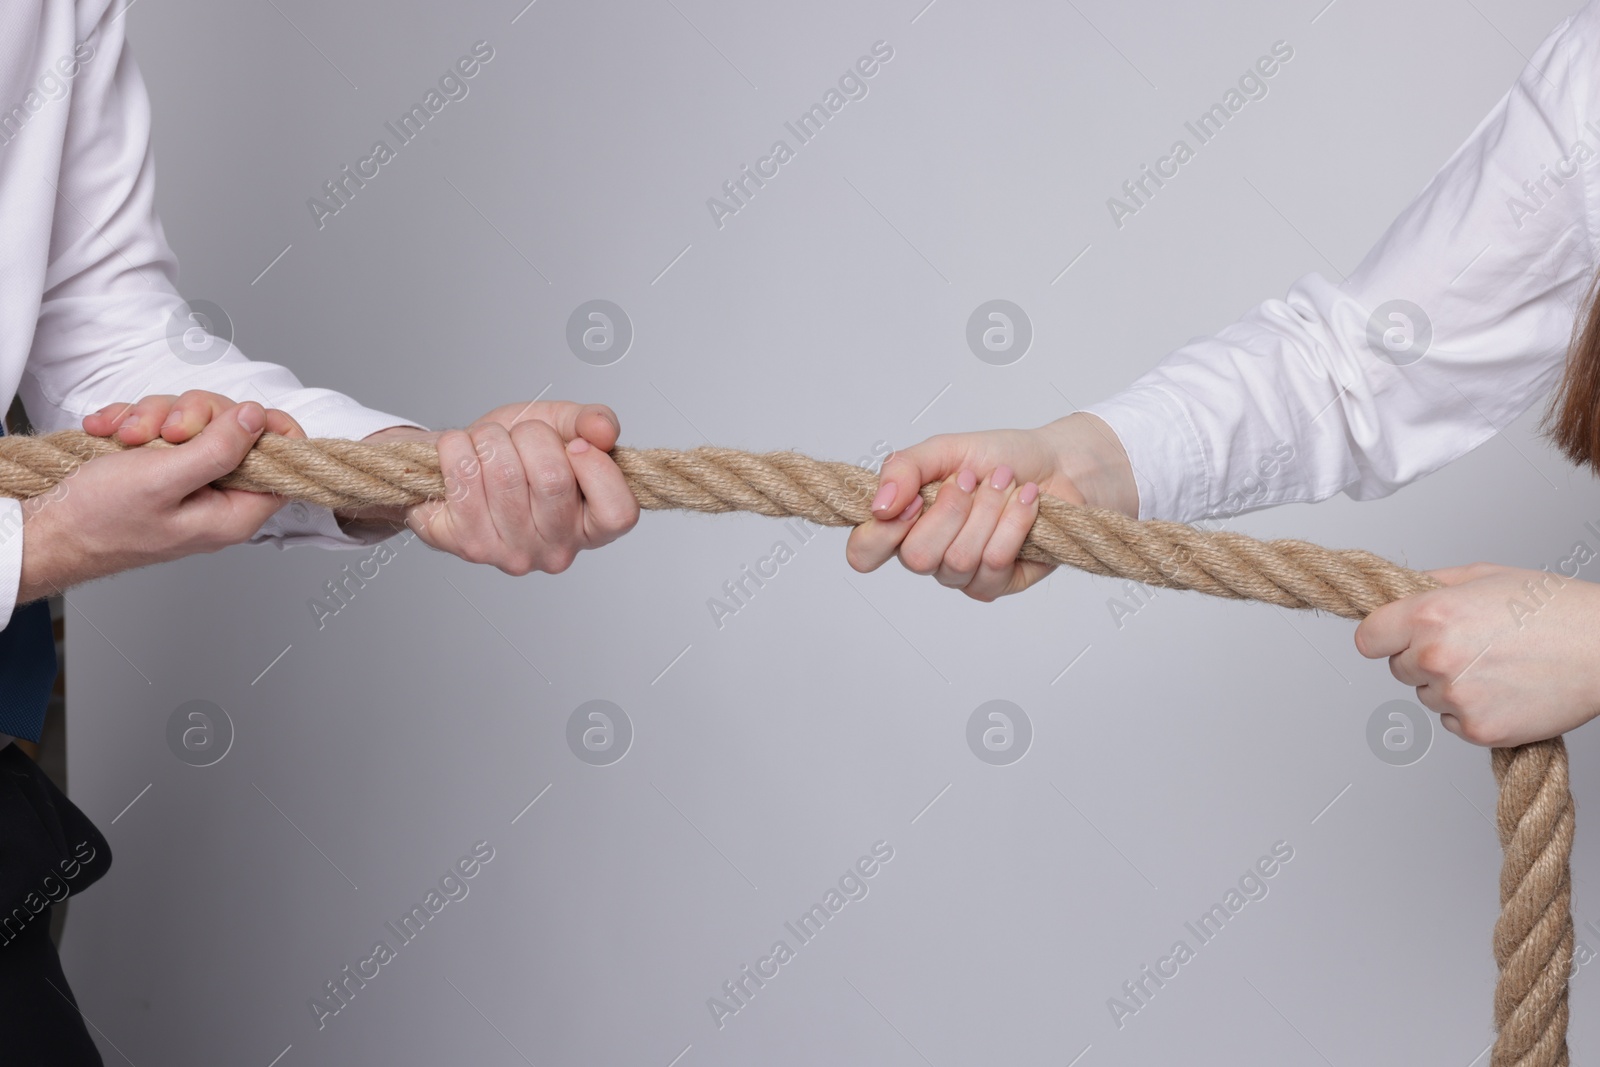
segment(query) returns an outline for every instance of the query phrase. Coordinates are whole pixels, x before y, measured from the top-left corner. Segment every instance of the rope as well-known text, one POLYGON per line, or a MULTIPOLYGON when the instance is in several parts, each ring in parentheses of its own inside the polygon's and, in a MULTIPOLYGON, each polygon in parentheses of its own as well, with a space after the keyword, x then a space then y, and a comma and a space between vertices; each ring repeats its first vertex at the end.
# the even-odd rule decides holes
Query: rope
MULTIPOLYGON (((1261 541, 1236 532, 1200 530, 1180 523, 1133 520, 1119 513, 1040 496, 1039 514, 1020 554, 1024 558, 1169 588, 1361 618, 1385 603, 1439 586, 1432 578, 1358 549, 1333 550, 1298 540, 1261 541)), ((1495 1042, 1490 1067, 1567 1067, 1568 977, 1574 946, 1570 901, 1570 859, 1575 826, 1566 748, 1560 737, 1491 753, 1499 788, 1497 827, 1504 854, 1493 953, 1501 972, 1494 1000, 1495 1042)), ((796 516, 827 526, 853 526, 868 521, 877 478, 861 467, 788 453, 757 454, 722 448, 636 450, 618 447, 612 454, 643 509, 796 516)), ((266 433, 239 467, 213 484, 269 493, 335 508, 411 505, 446 495, 437 452, 428 442, 367 443, 339 440, 293 440, 266 433)), ((23 499, 46 494, 85 461, 124 449, 118 441, 72 430, 45 435, 0 438, 0 496, 23 499)), ((921 489, 927 503, 936 499, 936 484, 921 489)))

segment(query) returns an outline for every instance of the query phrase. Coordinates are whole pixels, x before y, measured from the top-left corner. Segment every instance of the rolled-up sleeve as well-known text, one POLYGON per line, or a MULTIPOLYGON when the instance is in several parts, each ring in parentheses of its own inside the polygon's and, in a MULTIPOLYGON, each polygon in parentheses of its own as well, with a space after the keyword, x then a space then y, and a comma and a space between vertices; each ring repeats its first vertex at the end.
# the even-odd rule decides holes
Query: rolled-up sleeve
POLYGON ((1179 348, 1122 392, 1088 408, 1116 431, 1131 459, 1140 496, 1140 516, 1188 521, 1343 493, 1360 500, 1384 496, 1475 448, 1549 394, 1561 373, 1574 322, 1597 262, 1592 192, 1600 162, 1600 126, 1592 76, 1600 61, 1600 3, 1592 3, 1556 28, 1515 84, 1342 283, 1312 273, 1296 282, 1283 299, 1265 301, 1222 331, 1179 348))

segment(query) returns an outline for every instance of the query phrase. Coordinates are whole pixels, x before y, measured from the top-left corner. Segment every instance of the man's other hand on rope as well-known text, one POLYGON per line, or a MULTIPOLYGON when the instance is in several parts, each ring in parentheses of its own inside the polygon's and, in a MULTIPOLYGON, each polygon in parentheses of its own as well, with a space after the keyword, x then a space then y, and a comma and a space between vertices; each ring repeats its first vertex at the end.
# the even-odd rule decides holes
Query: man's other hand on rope
POLYGON ((580 551, 604 546, 631 530, 638 521, 640 507, 609 453, 617 442, 621 424, 610 407, 567 402, 514 403, 492 410, 462 430, 435 432, 399 427, 379 432, 366 440, 422 439, 437 444, 446 497, 409 508, 376 509, 350 516, 357 521, 404 522, 431 546, 472 562, 492 565, 511 575, 564 572, 580 551))

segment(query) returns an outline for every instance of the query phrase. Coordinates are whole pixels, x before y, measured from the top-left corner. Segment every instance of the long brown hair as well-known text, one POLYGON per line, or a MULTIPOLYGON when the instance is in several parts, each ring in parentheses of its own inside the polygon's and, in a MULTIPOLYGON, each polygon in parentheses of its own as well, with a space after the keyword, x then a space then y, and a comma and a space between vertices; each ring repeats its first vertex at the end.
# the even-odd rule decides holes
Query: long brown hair
POLYGON ((1562 380, 1544 419, 1544 426, 1549 437, 1570 460, 1600 473, 1600 274, 1596 274, 1584 303, 1586 309, 1576 321, 1562 380))

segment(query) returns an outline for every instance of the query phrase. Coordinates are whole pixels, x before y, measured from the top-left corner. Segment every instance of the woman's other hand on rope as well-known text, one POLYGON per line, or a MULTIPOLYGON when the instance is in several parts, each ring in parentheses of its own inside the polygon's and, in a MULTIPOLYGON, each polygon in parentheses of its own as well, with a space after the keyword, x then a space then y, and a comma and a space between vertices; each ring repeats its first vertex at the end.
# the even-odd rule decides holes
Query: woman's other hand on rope
POLYGON ((1071 502, 1114 508, 1132 516, 1138 512, 1137 493, 1126 455, 1111 430, 1095 416, 1080 412, 1035 430, 1004 430, 937 436, 891 455, 880 470, 880 485, 872 504, 873 518, 850 533, 846 557, 857 571, 872 571, 896 555, 913 572, 931 576, 979 601, 989 601, 1024 590, 1050 573, 1051 566, 1016 558, 1036 515, 1039 492, 1071 502), (941 485, 936 503, 924 511, 918 492, 930 481, 941 485))
POLYGON ((1355 632, 1357 650, 1369 658, 1389 657, 1392 674, 1402 683, 1416 687, 1420 703, 1439 714, 1444 728, 1474 744, 1507 748, 1558 736, 1600 715, 1600 585, 1550 573, 1481 563, 1429 572, 1446 587, 1399 600, 1374 610, 1355 632))
POLYGON ((639 517, 638 504, 609 453, 621 433, 618 418, 608 407, 564 402, 515 403, 495 409, 462 430, 432 432, 397 427, 371 436, 368 440, 416 438, 436 441, 447 496, 391 515, 388 508, 349 517, 356 521, 404 521, 429 545, 472 562, 492 565, 509 574, 558 573, 570 566, 578 552, 608 544, 633 528, 639 517))

